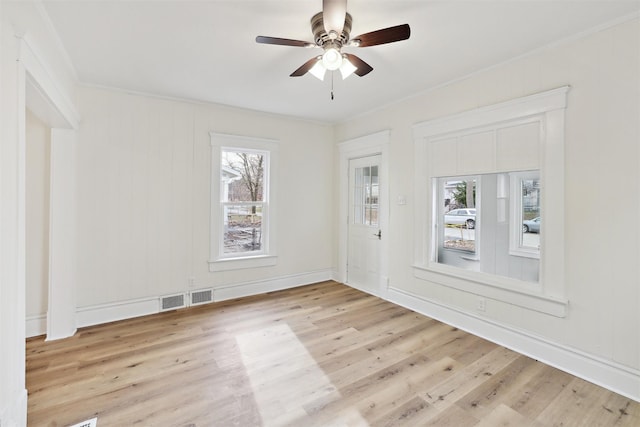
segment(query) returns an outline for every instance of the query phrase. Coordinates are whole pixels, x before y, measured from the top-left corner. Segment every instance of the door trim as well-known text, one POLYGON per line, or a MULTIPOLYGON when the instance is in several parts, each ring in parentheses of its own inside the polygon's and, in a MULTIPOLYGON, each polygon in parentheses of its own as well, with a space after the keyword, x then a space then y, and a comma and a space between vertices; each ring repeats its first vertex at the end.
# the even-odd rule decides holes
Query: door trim
POLYGON ((382 237, 380 249, 380 282, 377 292, 365 291, 373 293, 381 297, 386 297, 388 286, 388 261, 389 247, 388 240, 389 208, 390 204, 389 193, 388 156, 390 133, 389 129, 375 133, 338 143, 339 157, 339 206, 338 229, 338 270, 336 276, 337 280, 348 285, 347 281, 348 233, 349 160, 374 155, 380 155, 380 202, 379 218, 382 237))

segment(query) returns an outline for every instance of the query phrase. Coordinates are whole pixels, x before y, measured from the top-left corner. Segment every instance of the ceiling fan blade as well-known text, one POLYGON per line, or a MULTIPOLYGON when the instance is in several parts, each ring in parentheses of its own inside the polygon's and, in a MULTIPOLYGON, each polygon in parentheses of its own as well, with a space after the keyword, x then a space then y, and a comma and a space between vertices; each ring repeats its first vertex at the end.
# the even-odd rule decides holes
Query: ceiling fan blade
POLYGON ((352 38, 351 43, 356 46, 365 47, 379 45, 408 39, 410 36, 410 26, 406 24, 395 26, 363 34, 352 38))
POLYGON ((347 9, 347 0, 323 0, 323 19, 325 31, 329 34, 331 31, 335 31, 338 37, 342 34, 345 21, 347 9))
POLYGON ((289 46, 300 47, 313 47, 316 45, 312 43, 304 41, 290 39, 273 37, 263 36, 256 36, 256 42, 259 43, 268 44, 289 46))
POLYGON ((364 61, 355 55, 347 53, 344 54, 348 59, 356 68, 354 73, 361 77, 367 74, 373 70, 373 67, 372 67, 364 61))
POLYGON ((290 77, 297 77, 302 76, 308 72, 316 63, 316 62, 320 60, 320 57, 315 57, 306 62, 292 73, 291 72, 290 77))

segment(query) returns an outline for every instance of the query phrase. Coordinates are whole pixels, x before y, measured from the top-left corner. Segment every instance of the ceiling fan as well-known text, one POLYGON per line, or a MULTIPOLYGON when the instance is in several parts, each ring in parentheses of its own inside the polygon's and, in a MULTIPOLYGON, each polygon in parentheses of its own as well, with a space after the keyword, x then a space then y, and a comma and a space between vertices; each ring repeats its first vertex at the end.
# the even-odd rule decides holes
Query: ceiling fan
POLYGON ((346 11, 347 5, 347 0, 323 0, 323 10, 311 17, 311 27, 315 42, 310 42, 290 39, 264 36, 257 36, 255 41, 259 43, 309 48, 320 47, 325 51, 322 55, 315 56, 291 73, 290 77, 299 77, 309 72, 322 81, 327 70, 333 71, 340 70, 343 79, 354 73, 361 77, 374 70, 371 66, 355 55, 342 52, 343 46, 364 47, 374 46, 408 39, 410 35, 410 26, 406 24, 390 27, 367 33, 351 38, 350 34, 352 27, 352 16, 346 11))

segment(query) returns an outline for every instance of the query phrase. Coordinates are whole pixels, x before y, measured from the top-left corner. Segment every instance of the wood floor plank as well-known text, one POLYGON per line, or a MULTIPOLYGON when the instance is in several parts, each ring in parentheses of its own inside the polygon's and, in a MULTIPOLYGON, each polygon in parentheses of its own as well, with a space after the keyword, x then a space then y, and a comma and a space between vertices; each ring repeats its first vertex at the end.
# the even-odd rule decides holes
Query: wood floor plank
POLYGON ((525 416, 529 419, 536 419, 541 412, 561 393, 574 377, 568 374, 551 367, 543 364, 541 370, 521 387, 519 393, 508 396, 503 400, 504 403, 525 416))
POLYGON ((445 407, 441 407, 441 412, 435 417, 431 417, 423 422, 419 421, 416 425, 434 427, 469 427, 478 425, 479 420, 458 406, 456 405, 450 405, 445 407))
MULTIPOLYGON (((304 406, 313 419, 313 425, 317 426, 328 425, 332 420, 334 414, 343 414, 355 409, 367 419, 380 417, 379 411, 388 412, 386 405, 392 403, 383 400, 388 397, 390 391, 401 403, 411 398, 404 392, 408 388, 412 390, 419 388, 421 376, 426 376, 432 373, 427 367, 433 364, 425 355, 414 354, 391 365, 387 365, 365 377, 354 382, 348 381, 342 381, 342 377, 333 378, 333 382, 337 387, 337 393, 332 394, 333 399, 329 403, 325 400, 304 406)), ((438 370, 438 366, 430 368, 438 370)))
POLYGON ((493 351, 485 355, 476 361, 470 364, 463 369, 456 372, 454 375, 442 382, 433 386, 429 386, 425 387, 427 400, 431 404, 438 407, 445 407, 455 404, 462 397, 478 387, 484 386, 494 373, 500 370, 515 360, 518 356, 518 354, 501 347, 496 347, 493 351))
POLYGON ((469 412, 476 418, 481 419, 487 416, 497 408, 508 396, 514 394, 519 396, 522 392, 522 388, 526 382, 536 375, 541 369, 543 365, 525 356, 520 356, 496 373, 492 375, 481 385, 476 387, 456 402, 457 405, 469 412))
MULTIPOLYGON (((457 362, 449 358, 444 358, 438 361, 431 361, 424 369, 420 369, 416 374, 407 377, 404 383, 396 381, 393 387, 386 387, 379 392, 369 396, 364 400, 364 404, 360 411, 367 420, 374 420, 373 425, 383 425, 391 423, 400 423, 410 425, 411 419, 415 419, 416 412, 421 412, 421 418, 425 415, 428 404, 423 398, 415 399, 425 383, 436 382, 440 378, 451 374, 457 367, 457 362)), ((432 414, 435 415, 435 409, 432 414)))
POLYGON ((573 420, 580 419, 580 425, 587 426, 624 426, 635 427, 640 426, 640 415, 638 411, 639 404, 621 396, 612 397, 613 393, 578 378, 573 378, 568 385, 556 398, 536 419, 545 425, 554 426, 562 426, 571 424, 573 420))
POLYGON ((371 427, 380 427, 417 426, 424 425, 428 420, 432 420, 440 415, 437 409, 428 403, 421 397, 414 396, 409 400, 403 403, 393 410, 385 414, 381 417, 371 422, 371 427))
POLYGON ((494 427, 498 426, 505 427, 533 427, 536 425, 535 421, 529 420, 521 414, 504 404, 500 404, 491 411, 491 412, 482 418, 480 423, 476 424, 476 427, 494 427))
POLYGON ((470 334, 346 286, 330 281, 308 286, 84 328, 73 337, 47 343, 42 337, 26 340, 29 426, 63 427, 97 416, 99 426, 181 426, 188 427, 317 426, 436 426, 443 427, 511 425, 527 427, 562 426, 640 426, 640 404, 470 334))

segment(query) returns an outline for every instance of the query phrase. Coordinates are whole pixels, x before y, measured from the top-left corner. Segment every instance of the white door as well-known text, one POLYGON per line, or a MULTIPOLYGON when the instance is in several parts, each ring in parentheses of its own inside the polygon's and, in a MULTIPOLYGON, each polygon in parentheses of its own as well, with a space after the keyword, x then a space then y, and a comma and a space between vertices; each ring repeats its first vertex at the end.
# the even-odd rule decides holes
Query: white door
POLYGON ((381 238, 385 238, 380 227, 380 172, 381 154, 349 160, 349 175, 348 232, 347 283, 363 290, 376 294, 380 293, 381 238))

